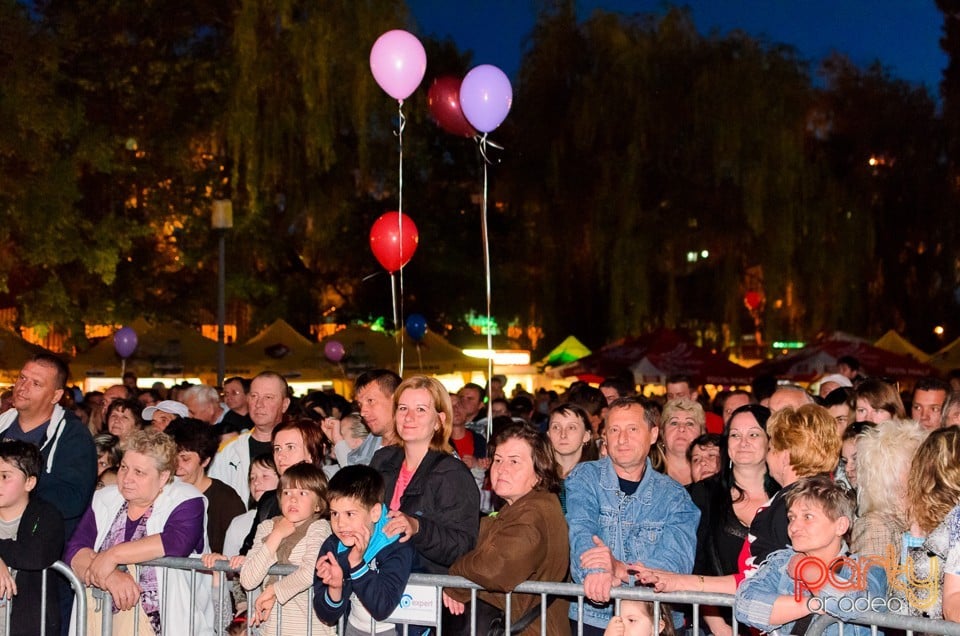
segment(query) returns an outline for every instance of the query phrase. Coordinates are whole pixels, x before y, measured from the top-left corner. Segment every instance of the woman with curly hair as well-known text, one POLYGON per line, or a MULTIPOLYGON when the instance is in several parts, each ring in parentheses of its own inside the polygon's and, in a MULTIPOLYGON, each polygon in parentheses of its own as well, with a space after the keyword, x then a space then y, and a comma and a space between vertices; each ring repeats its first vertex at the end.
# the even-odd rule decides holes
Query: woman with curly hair
MULTIPOLYGON (((960 541, 960 433, 960 428, 950 427, 932 431, 918 449, 913 459, 908 479, 907 492, 910 529, 903 536, 903 566, 910 576, 903 578, 907 614, 934 618, 943 618, 945 601, 950 616, 957 616, 957 604, 955 600, 946 602, 944 597, 954 595, 955 580, 945 587, 944 569, 949 555, 960 541)), ((955 558, 951 564, 957 573, 955 558)))
MULTIPOLYGON (((902 535, 908 529, 907 490, 908 478, 915 453, 927 436, 927 432, 913 420, 888 420, 873 427, 867 427, 856 437, 856 477, 855 481, 858 507, 858 518, 854 521, 851 536, 851 551, 856 554, 886 556, 893 545, 894 553, 898 559, 902 535)), ((857 425, 852 423, 848 429, 857 425)))

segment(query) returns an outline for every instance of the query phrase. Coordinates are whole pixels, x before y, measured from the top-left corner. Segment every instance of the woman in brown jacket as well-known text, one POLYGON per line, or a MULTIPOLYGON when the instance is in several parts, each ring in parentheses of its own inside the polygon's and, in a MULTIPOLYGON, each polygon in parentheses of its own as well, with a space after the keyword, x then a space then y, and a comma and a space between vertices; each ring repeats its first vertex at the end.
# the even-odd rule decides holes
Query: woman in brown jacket
MULTIPOLYGON (((567 579, 569 556, 568 531, 557 494, 560 482, 550 443, 528 425, 512 425, 494 436, 490 477, 493 491, 507 503, 497 515, 482 519, 476 548, 458 559, 449 570, 450 574, 464 577, 481 585, 486 591, 478 593, 478 599, 502 610, 506 607, 504 592, 512 591, 516 585, 526 580, 563 582, 567 579)), ((540 633, 539 595, 516 594, 511 601, 511 624, 517 623, 531 610, 536 616, 521 634, 533 636, 540 633)), ((566 600, 549 598, 546 634, 554 636, 570 634, 566 600)), ((443 595, 444 604, 454 614, 463 613, 470 598, 470 590, 448 588, 443 595)), ((478 633, 485 631, 486 625, 478 625, 478 633)))

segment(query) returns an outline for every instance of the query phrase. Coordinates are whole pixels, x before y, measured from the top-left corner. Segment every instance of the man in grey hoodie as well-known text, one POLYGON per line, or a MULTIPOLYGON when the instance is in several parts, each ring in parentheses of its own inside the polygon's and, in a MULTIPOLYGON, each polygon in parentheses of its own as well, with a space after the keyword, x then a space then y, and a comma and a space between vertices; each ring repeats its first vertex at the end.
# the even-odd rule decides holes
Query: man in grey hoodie
POLYGON ((97 479, 97 452, 90 432, 73 413, 61 407, 59 402, 64 392, 69 371, 65 362, 52 354, 38 354, 25 363, 13 389, 13 408, 0 415, 0 440, 15 439, 32 443, 40 448, 43 465, 35 493, 41 498, 58 509, 64 518, 65 535, 68 539, 90 503, 97 479))

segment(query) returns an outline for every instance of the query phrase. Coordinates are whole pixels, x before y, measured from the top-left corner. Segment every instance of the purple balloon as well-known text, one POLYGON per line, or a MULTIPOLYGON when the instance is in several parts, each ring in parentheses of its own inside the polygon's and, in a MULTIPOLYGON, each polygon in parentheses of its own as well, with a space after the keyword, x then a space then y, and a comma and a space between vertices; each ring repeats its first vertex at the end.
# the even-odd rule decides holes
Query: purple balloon
POLYGON ((420 41, 412 34, 403 30, 391 30, 381 35, 372 47, 370 55, 370 67, 375 80, 386 93, 398 100, 405 99, 413 93, 422 81, 426 70, 426 53, 420 41))
POLYGON ((345 354, 345 349, 342 343, 336 340, 331 340, 324 344, 324 353, 327 359, 335 363, 340 362, 345 354))
POLYGON ((497 128, 505 119, 512 105, 512 89, 509 79, 498 67, 491 65, 480 65, 469 71, 462 81, 460 91, 460 104, 464 115, 471 125, 482 133, 488 133, 497 128))
POLYGON ((138 340, 136 332, 130 327, 125 326, 118 330, 114 335, 114 342, 115 350, 120 357, 125 359, 131 356, 137 348, 138 340))

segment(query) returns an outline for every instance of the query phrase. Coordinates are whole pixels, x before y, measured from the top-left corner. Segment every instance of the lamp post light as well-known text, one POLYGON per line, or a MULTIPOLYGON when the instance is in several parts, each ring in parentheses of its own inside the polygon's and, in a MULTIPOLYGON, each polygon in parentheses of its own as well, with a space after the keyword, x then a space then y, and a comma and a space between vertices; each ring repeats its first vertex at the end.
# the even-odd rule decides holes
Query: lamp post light
POLYGON ((233 218, 232 202, 228 199, 213 200, 211 223, 212 227, 218 236, 219 257, 218 266, 218 293, 217 316, 218 326, 217 330, 218 338, 217 383, 222 388, 225 376, 225 239, 226 233, 233 225, 233 218))

